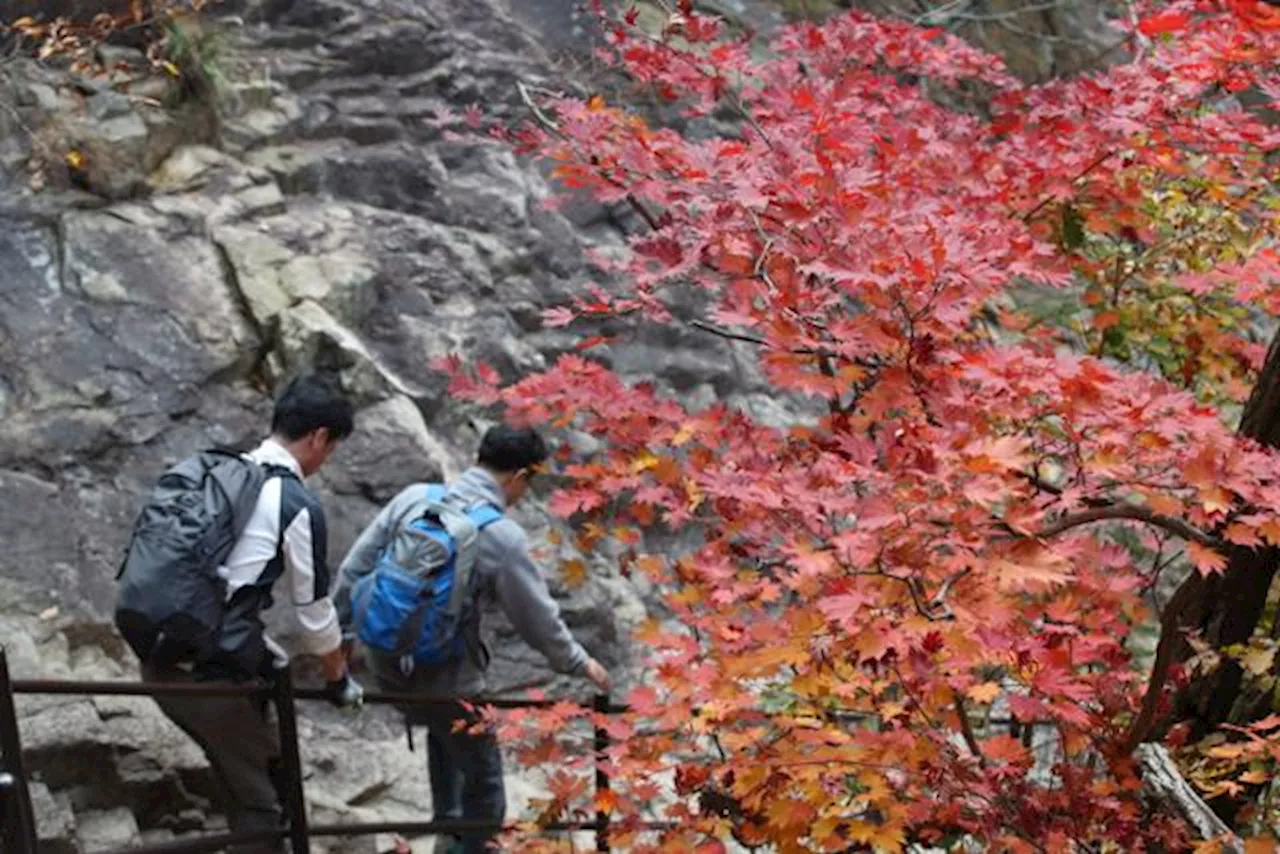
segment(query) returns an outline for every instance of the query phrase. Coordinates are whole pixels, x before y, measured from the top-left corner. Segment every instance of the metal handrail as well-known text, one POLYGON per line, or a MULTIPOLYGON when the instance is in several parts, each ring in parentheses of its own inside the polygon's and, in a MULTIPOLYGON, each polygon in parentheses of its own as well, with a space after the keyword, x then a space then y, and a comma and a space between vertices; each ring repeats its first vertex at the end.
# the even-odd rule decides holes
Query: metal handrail
POLYGON ((186 837, 145 844, 128 848, 110 849, 106 851, 95 851, 90 854, 172 854, 213 854, 232 846, 274 841, 284 838, 288 833, 287 827, 276 830, 264 830, 214 834, 196 837, 186 837))
MULTIPOLYGON (((273 686, 264 682, 226 683, 185 683, 109 680, 91 681, 16 679, 10 682, 12 694, 127 696, 190 696, 231 697, 265 695, 274 691, 273 686)), ((604 695, 598 695, 592 703, 571 700, 495 698, 478 699, 473 702, 478 706, 490 706, 501 709, 546 708, 567 703, 611 714, 628 711, 627 705, 610 703, 604 695), (600 707, 603 698, 606 707, 600 707)), ((423 706, 456 704, 456 699, 421 696, 416 694, 365 690, 363 697, 366 704, 423 706)), ((294 698, 305 700, 327 700, 328 696, 322 689, 294 688, 294 698)))
MULTIPOLYGON (((285 667, 273 682, 255 681, 240 684, 101 681, 10 680, 4 648, 0 645, 0 773, 9 779, 9 787, 0 786, 0 809, 9 801, 14 815, 14 841, 5 845, 17 854, 37 854, 36 828, 21 758, 21 746, 13 700, 15 694, 126 696, 256 696, 270 694, 276 703, 281 749, 281 770, 286 781, 282 795, 288 825, 279 829, 178 839, 93 854, 206 854, 234 844, 289 838, 293 854, 308 854, 310 836, 349 836, 382 833, 432 834, 474 830, 502 830, 520 826, 502 823, 455 820, 308 825, 297 737, 295 699, 328 700, 328 695, 320 689, 294 689, 291 670, 285 667)), ((628 710, 626 706, 610 703, 606 695, 597 695, 590 704, 567 700, 476 699, 474 705, 501 708, 546 708, 567 703, 608 715, 628 710)), ((598 851, 609 851, 609 816, 599 809, 593 821, 565 821, 543 824, 546 831, 595 831, 598 851)), ((364 693, 365 702, 374 705, 426 706, 457 703, 452 699, 427 697, 405 693, 373 691, 364 693)), ((594 726, 593 747, 596 759, 595 783, 598 794, 608 789, 610 782, 601 762, 610 742, 606 729, 594 726)), ((654 829, 670 827, 669 822, 643 822, 654 829)))

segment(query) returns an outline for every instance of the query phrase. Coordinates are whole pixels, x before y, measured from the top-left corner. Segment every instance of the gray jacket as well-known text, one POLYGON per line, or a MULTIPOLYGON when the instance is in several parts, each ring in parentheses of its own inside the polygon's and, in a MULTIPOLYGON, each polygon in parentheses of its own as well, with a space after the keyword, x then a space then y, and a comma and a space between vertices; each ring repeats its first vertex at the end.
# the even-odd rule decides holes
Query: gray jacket
MULTIPOLYGON (((571 635, 541 573, 529 556, 527 535, 515 521, 505 517, 480 531, 475 569, 478 594, 497 603, 523 639, 546 658, 554 671, 574 675, 582 671, 589 655, 571 635)), ((370 654, 370 665, 378 679, 394 688, 408 688, 435 696, 470 698, 482 695, 485 689, 484 671, 490 657, 480 636, 480 608, 476 607, 470 624, 462 628, 468 640, 468 655, 447 666, 415 674, 411 684, 393 684, 404 681, 392 663, 370 654)), ((427 484, 413 484, 400 492, 362 533, 340 566, 340 586, 334 599, 341 627, 348 634, 353 622, 351 592, 356 581, 372 570, 379 555, 393 537, 399 520, 421 500, 427 484)), ((505 510, 505 497, 498 481, 485 468, 471 467, 450 486, 450 492, 469 502, 483 500, 505 510)))

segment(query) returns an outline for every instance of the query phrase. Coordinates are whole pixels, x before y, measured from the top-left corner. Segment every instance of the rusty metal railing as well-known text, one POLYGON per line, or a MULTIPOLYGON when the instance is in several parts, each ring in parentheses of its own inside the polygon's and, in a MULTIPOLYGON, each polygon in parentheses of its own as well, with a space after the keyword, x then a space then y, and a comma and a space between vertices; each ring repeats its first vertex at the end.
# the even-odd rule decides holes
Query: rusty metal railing
MULTIPOLYGON (((4 648, 0 645, 0 839, 5 853, 38 854, 38 832, 23 762, 21 740, 14 700, 15 694, 126 696, 250 696, 270 694, 275 704, 281 744, 282 799, 286 822, 281 829, 189 837, 95 854, 203 854, 239 844, 288 839, 292 854, 309 854, 311 837, 368 835, 377 833, 448 834, 481 831, 497 832, 508 827, 502 823, 459 820, 310 825, 306 813, 296 722, 296 700, 324 700, 328 696, 319 689, 294 688, 291 669, 283 668, 272 683, 227 684, 30 680, 11 680, 4 648)), ((547 832, 594 831, 597 851, 609 852, 609 816, 598 808, 593 821, 566 821, 541 825, 547 832)), ((610 741, 607 731, 596 724, 593 733, 596 796, 609 789, 609 779, 602 762, 610 741)), ((370 691, 363 696, 366 703, 423 706, 453 702, 407 694, 370 691)), ((498 708, 544 708, 561 701, 492 699, 481 704, 498 708)), ((607 696, 597 694, 590 708, 597 713, 612 714, 627 708, 609 703, 607 696)))

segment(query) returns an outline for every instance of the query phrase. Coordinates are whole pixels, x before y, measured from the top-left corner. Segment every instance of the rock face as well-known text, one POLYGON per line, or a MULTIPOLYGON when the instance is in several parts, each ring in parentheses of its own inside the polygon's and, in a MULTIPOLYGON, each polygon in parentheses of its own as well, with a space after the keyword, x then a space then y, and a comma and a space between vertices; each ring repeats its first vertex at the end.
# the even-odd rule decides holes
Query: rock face
MULTIPOLYGON (((540 205, 549 191, 536 172, 465 124, 460 111, 475 104, 500 118, 516 116, 515 80, 545 81, 548 72, 537 44, 496 3, 275 1, 234 4, 242 24, 229 27, 244 74, 239 82, 263 96, 223 121, 222 150, 195 139, 177 140, 128 200, 75 191, 30 195, 16 179, 0 198, 0 416, 0 498, 6 505, 0 573, 47 590, 48 602, 101 619, 110 613, 114 574, 138 497, 165 465, 207 442, 249 443, 258 437, 270 408, 268 391, 284 377, 312 366, 337 369, 360 406, 358 433, 315 481, 331 513, 332 554, 340 555, 380 503, 408 482, 455 472, 466 463, 478 439, 469 411, 448 399, 443 376, 428 371, 429 360, 450 352, 491 362, 508 378, 542 366, 569 347, 563 334, 541 330, 540 310, 565 301, 588 277, 583 248, 616 239, 603 211, 586 211, 576 223, 540 205), (48 536, 74 519, 69 536, 48 536)), ((657 379, 708 399, 725 391, 761 392, 742 363, 715 339, 647 340, 642 337, 610 354, 615 366, 657 379)), ((111 119, 95 120, 82 82, 33 71, 18 88, 19 114, 36 130, 52 122, 91 124, 109 135, 111 119)), ((91 190, 105 190, 88 166, 83 180, 91 190)), ((121 117, 143 121, 126 97, 121 117)))

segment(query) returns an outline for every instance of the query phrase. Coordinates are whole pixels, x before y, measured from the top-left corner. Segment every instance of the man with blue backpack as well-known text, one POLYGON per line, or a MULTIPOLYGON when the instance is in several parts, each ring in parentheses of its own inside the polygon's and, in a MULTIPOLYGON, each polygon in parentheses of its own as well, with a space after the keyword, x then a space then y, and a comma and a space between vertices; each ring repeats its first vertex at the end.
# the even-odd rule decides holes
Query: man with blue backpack
POLYGON ((434 819, 490 822, 495 829, 465 833, 437 844, 437 850, 474 854, 489 850, 506 808, 500 748, 492 728, 475 726, 480 716, 471 703, 483 696, 489 653, 481 638, 480 604, 485 598, 496 602, 524 640, 544 655, 555 671, 586 676, 601 690, 608 690, 609 674, 572 637, 540 571, 530 558, 525 531, 504 512, 526 494, 530 479, 550 456, 544 439, 533 429, 498 425, 485 432, 475 464, 451 484, 414 484, 401 491, 363 532, 344 560, 336 602, 345 638, 361 640, 370 669, 382 690, 417 694, 449 702, 402 709, 408 723, 426 726, 434 819))

